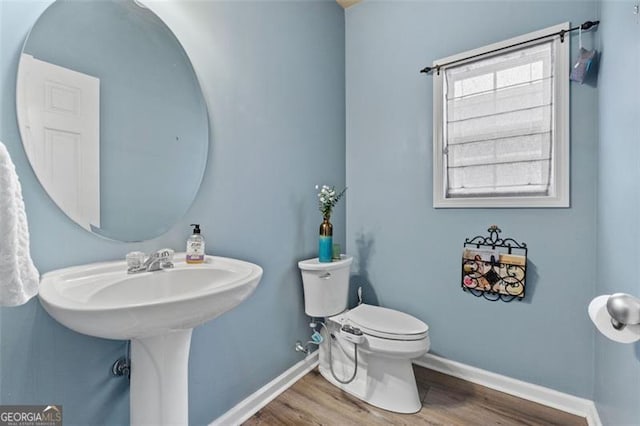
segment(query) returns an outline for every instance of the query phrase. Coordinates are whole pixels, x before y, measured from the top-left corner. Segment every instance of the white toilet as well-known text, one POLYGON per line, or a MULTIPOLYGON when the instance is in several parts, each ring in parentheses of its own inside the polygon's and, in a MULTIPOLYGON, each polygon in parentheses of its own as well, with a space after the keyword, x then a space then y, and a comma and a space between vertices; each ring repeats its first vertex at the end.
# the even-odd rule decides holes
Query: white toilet
POLYGON ((354 259, 343 255, 341 260, 328 263, 318 263, 318 258, 300 261, 298 265, 301 270, 304 288, 305 311, 310 317, 326 319, 322 332, 324 340, 319 346, 320 373, 331 383, 370 404, 390 411, 402 413, 416 413, 422 408, 410 359, 422 356, 429 350, 429 329, 425 323, 407 314, 390 309, 365 304, 361 304, 351 310, 347 310, 350 265, 354 259), (330 339, 327 329, 335 337, 330 339))

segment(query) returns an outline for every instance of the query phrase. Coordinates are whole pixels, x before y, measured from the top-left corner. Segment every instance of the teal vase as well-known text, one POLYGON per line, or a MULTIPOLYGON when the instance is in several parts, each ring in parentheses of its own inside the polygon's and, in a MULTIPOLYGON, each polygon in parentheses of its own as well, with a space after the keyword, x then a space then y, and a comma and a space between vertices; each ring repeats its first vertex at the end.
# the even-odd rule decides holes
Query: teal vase
POLYGON ((330 217, 329 216, 325 216, 323 221, 320 226, 319 233, 319 262, 325 263, 332 261, 333 251, 333 247, 332 234, 333 229, 332 225, 329 221, 330 217))

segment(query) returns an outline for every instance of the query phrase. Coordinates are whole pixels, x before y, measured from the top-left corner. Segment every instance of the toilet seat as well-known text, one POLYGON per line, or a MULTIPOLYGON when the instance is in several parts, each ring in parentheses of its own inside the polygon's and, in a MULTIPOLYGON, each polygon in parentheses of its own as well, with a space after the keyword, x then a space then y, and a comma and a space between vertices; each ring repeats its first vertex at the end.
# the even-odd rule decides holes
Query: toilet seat
POLYGON ((343 321, 347 321, 361 329, 363 333, 376 337, 393 340, 420 340, 427 337, 429 328, 427 324, 416 318, 408 314, 394 310, 377 306, 361 304, 355 308, 343 314, 343 321))

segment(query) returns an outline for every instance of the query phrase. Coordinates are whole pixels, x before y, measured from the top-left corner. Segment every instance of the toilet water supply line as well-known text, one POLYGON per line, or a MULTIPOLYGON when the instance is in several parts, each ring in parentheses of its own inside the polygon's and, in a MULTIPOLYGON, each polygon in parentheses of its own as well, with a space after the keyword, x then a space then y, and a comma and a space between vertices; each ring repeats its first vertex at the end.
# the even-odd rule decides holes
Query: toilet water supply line
MULTIPOLYGON (((342 384, 348 384, 355 380, 358 368, 358 351, 357 347, 358 343, 353 342, 354 348, 354 370, 352 376, 346 380, 342 380, 338 378, 334 371, 332 359, 332 339, 337 338, 332 334, 331 334, 328 328, 324 322, 319 322, 325 329, 328 335, 331 337, 328 342, 329 352, 329 362, 330 370, 332 375, 335 380, 342 384)), ((355 329, 345 324, 341 330, 350 333, 355 334, 353 330, 357 330, 360 334, 358 335, 362 337, 362 333, 359 329, 355 329)), ((312 322, 310 325, 312 324, 316 325, 312 322)))
POLYGON ((335 380, 342 384, 347 384, 352 382, 356 377, 358 369, 358 353, 357 344, 364 342, 364 337, 360 329, 352 327, 347 324, 343 325, 341 329, 341 333, 344 334, 345 338, 354 344, 354 362, 355 364, 353 374, 349 379, 345 380, 340 379, 336 374, 333 367, 332 350, 332 339, 337 338, 329 330, 325 323, 322 320, 317 323, 312 319, 309 325, 314 331, 309 341, 303 346, 300 341, 296 342, 295 350, 307 354, 309 353, 308 344, 314 344, 320 346, 324 341, 324 337, 315 329, 319 324, 325 328, 327 335, 331 337, 327 342, 329 350, 329 364, 331 373, 335 380))
MULTIPOLYGON (((329 348, 329 363, 331 374, 335 380, 342 384, 348 384, 355 380, 358 369, 358 351, 357 346, 364 341, 364 337, 362 331, 345 323, 341 328, 341 332, 345 335, 346 339, 351 341, 354 345, 354 370, 352 375, 349 379, 345 380, 340 379, 335 373, 332 360, 332 339, 336 338, 329 330, 324 321, 319 321, 319 323, 325 330, 327 335, 331 337, 327 343, 329 348)), ((314 331, 311 336, 311 340, 307 341, 304 347, 299 340, 295 346, 295 350, 307 354, 309 353, 308 344, 314 344, 318 346, 324 341, 323 335, 316 330, 317 324, 312 316, 312 321, 308 324, 314 331)), ((357 291, 358 299, 358 305, 363 304, 362 295, 362 287, 360 286, 357 291)))

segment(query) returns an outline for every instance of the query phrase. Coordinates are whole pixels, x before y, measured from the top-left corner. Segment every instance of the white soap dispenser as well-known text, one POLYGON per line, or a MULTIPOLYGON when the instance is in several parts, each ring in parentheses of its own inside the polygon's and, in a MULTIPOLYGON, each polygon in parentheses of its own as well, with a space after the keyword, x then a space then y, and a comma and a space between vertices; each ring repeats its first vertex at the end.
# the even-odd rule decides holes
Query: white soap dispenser
POLYGON ((205 252, 205 240, 201 234, 200 225, 198 224, 191 224, 194 228, 193 233, 188 239, 186 245, 186 262, 190 264, 198 264, 204 262, 205 252))

